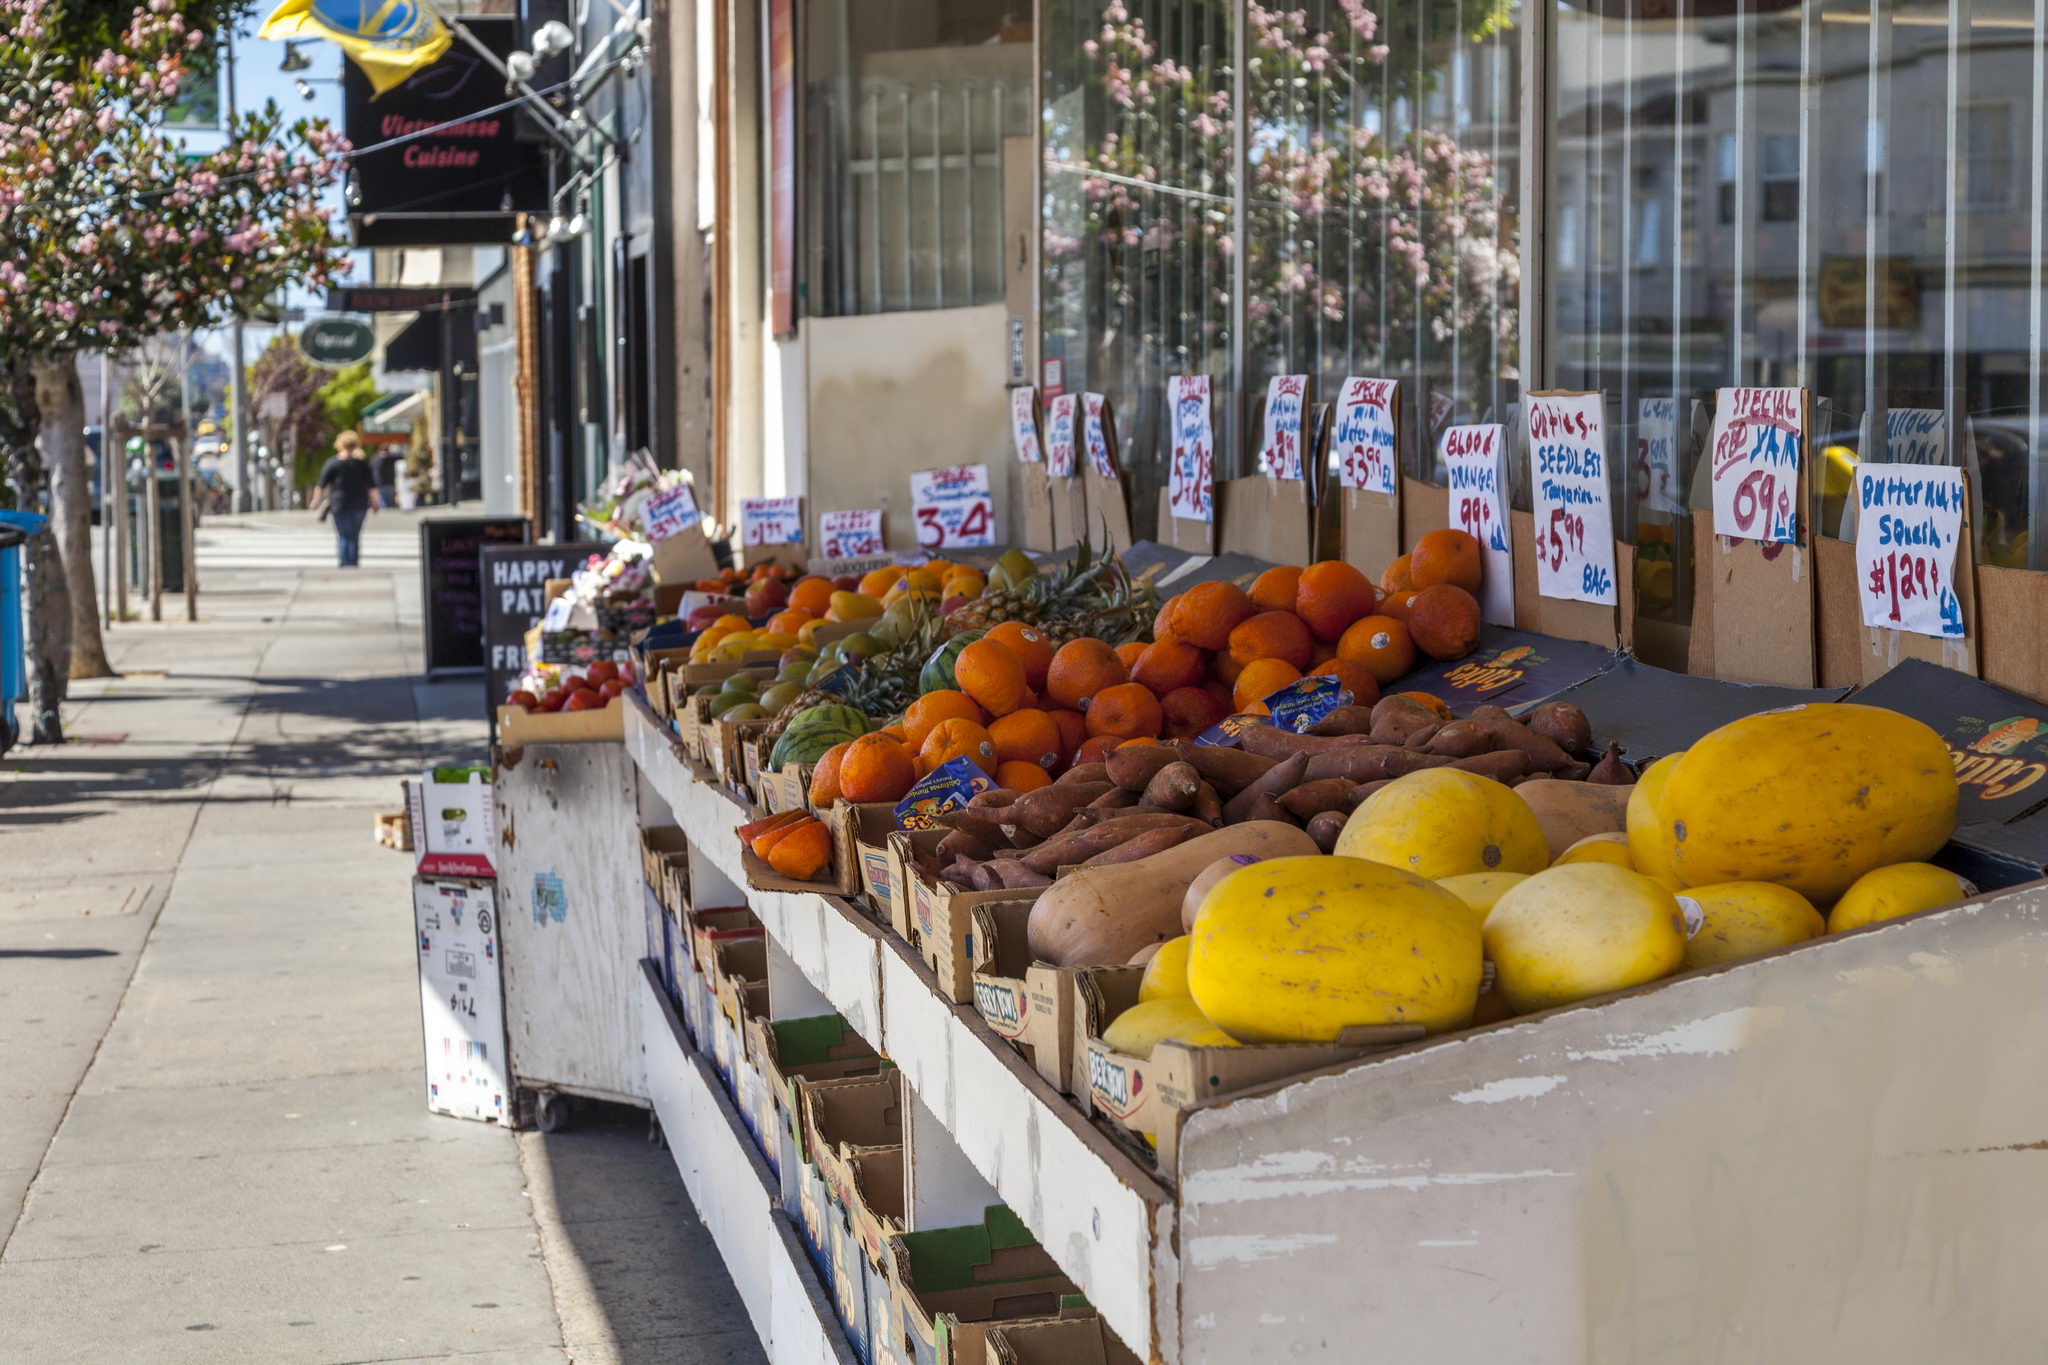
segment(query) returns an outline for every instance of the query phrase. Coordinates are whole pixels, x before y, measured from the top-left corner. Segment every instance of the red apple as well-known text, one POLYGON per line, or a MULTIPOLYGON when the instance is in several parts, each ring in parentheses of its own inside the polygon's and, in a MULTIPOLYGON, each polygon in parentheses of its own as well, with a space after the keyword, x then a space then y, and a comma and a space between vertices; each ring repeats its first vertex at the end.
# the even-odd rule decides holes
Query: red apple
POLYGON ((566 702, 568 694, 559 688, 551 688, 542 695, 538 704, 538 709, 544 712, 558 712, 562 710, 566 702))
POLYGON ((855 574, 843 574, 834 577, 832 581, 836 590, 847 591, 858 591, 862 576, 855 574))
POLYGON ((563 709, 567 711, 579 711, 602 708, 608 700, 598 692, 585 688, 580 688, 570 695, 563 709))
POLYGON ((947 615, 967 605, 972 599, 960 594, 956 594, 947 598, 942 602, 941 615, 947 615))
POLYGON ((745 613, 751 618, 767 617, 783 609, 788 600, 788 589, 781 580, 771 577, 761 577, 750 585, 745 595, 745 613))
POLYGON ((586 685, 596 688, 619 677, 619 666, 611 661, 605 660, 595 662, 589 665, 585 672, 584 678, 586 685))
POLYGON ((601 696, 607 699, 621 695, 624 691, 626 684, 615 678, 604 681, 598 689, 601 696))
POLYGON ((527 711, 532 712, 539 704, 539 699, 530 691, 523 689, 516 689, 509 694, 505 704, 518 706, 527 711))

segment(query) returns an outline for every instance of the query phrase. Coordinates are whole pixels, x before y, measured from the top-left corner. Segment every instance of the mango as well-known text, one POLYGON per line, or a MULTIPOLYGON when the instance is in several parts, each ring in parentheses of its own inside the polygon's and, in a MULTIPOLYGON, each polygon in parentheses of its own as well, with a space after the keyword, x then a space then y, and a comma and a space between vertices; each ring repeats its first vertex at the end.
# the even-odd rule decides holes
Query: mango
POLYGON ((1958 902, 1977 894, 1977 888, 1966 879, 1945 869, 1923 862, 1907 862, 1874 869, 1853 883, 1829 912, 1826 927, 1829 932, 1840 932, 1958 902))
POLYGON ((1679 894, 1681 910, 1690 899, 1700 922, 1685 946, 1684 965, 1687 969, 1714 965, 1782 948, 1820 936, 1828 927, 1819 912, 1804 896, 1787 887, 1761 882, 1732 882, 1694 888, 1679 894))
POLYGON ((1487 871, 1535 873, 1549 865, 1548 845, 1533 811, 1504 784, 1453 768, 1431 768, 1401 777, 1376 792, 1351 813, 1332 851, 1337 855, 1373 861, 1430 879, 1487 871))
POLYGON ((1517 1015, 1545 1009, 1656 980, 1678 969, 1683 961, 1687 929, 1673 893, 1641 874, 1609 863, 1574 863, 1540 872, 1508 891, 1495 905, 1482 930, 1486 956, 1495 964, 1495 989, 1517 1015))
POLYGON ((1656 807, 1672 841, 1674 872, 1688 886, 1751 880, 1787 885, 1819 904, 1834 901, 1863 874, 1888 865, 1924 860, 1944 844, 1955 827, 1958 788, 1948 748, 1938 734, 1923 723, 1887 709, 1844 703, 1819 703, 1763 713, 1724 725, 1696 742, 1675 765, 1656 807))

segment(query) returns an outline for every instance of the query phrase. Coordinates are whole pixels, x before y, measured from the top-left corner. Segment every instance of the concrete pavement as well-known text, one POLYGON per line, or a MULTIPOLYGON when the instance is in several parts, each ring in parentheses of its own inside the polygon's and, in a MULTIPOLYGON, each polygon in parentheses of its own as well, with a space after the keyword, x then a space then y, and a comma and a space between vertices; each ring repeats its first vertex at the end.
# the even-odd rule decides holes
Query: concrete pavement
POLYGON ((398 778, 431 762, 476 759, 485 744, 477 682, 421 682, 416 517, 372 519, 362 571, 332 569, 332 531, 300 512, 209 523, 200 530, 201 623, 120 626, 109 641, 123 678, 76 685, 66 729, 80 741, 57 751, 17 748, 0 761, 0 1360, 359 1362, 456 1358, 479 1363, 760 1360, 758 1345, 667 1155, 646 1145, 646 1119, 632 1110, 560 1135, 519 1134, 424 1113, 408 858, 371 843, 371 813, 397 806, 398 778))

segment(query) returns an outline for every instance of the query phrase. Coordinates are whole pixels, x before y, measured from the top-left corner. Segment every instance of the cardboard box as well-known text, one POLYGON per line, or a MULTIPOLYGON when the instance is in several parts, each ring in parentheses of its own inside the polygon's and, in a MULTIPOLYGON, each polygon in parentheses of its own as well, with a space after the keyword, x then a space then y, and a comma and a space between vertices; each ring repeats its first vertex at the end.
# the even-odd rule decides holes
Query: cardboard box
POLYGON ((744 1033, 745 1020, 740 1005, 740 988, 753 984, 764 984, 768 981, 766 939, 759 935, 717 943, 712 950, 712 967, 709 973, 718 1007, 732 1025, 744 1033))
POLYGON ((808 790, 812 766, 808 764, 788 764, 780 771, 761 769, 755 783, 755 789, 760 806, 769 814, 806 808, 808 804, 808 790))
POLYGON ((1562 691, 1553 699, 1577 704, 1587 715, 1598 749, 1610 741, 1622 744, 1630 762, 1640 764, 1689 747, 1695 740, 1725 723, 1770 709, 1842 699, 1849 689, 1842 687, 1811 689, 1728 682, 1667 671, 1626 657, 1611 669, 1562 691))
POLYGON ((472 773, 465 782, 437 782, 430 768, 418 780, 405 783, 417 874, 432 877, 495 877, 493 860, 496 844, 494 788, 482 773, 472 773))
POLYGON ((871 1326, 868 1315, 867 1264, 845 1208, 828 1208, 831 1273, 828 1281, 835 1315, 845 1332, 856 1359, 865 1362, 872 1361, 871 1326))
POLYGON ((1074 1072, 1073 992, 1076 971, 1034 962, 1028 945, 1027 925, 1036 896, 1009 893, 1017 898, 986 901, 971 908, 974 1006, 993 1031, 1015 1045, 1040 1076, 1061 1091, 1072 1091, 1074 1072))
POLYGON ((969 891, 923 870, 915 854, 930 851, 948 834, 943 830, 896 831, 890 836, 896 870, 896 907, 892 909, 892 920, 934 973, 940 995, 952 1003, 965 1004, 973 1000, 972 911, 978 905, 1000 901, 1033 900, 1044 888, 969 891))
POLYGON ((642 829, 640 839, 644 880, 660 894, 664 894, 668 869, 667 856, 677 856, 687 858, 689 846, 687 836, 679 826, 656 826, 642 829))
POLYGON ((1140 1357, 1125 1346, 1086 1304, 1071 1303, 1063 1307, 1059 1317, 1000 1324, 991 1328, 988 1334, 989 1359, 996 1365, 1141 1365, 1140 1357))
POLYGON ((1066 1297, 1079 1291, 1007 1206, 990 1206, 979 1225, 894 1234, 888 1241, 888 1270, 893 1300, 892 1327, 900 1354, 919 1365, 983 1365, 988 1359, 986 1333, 995 1323, 1056 1315, 1066 1297))
POLYGON ((795 1134, 801 1112, 796 1089, 797 1083, 879 1075, 885 1067, 892 1067, 836 1014, 793 1020, 755 1019, 749 1022, 746 1038, 748 1055, 760 1068, 769 1086, 763 1097, 761 1121, 763 1132, 784 1124, 795 1134))
POLYGON ((830 822, 822 822, 832 837, 832 860, 816 879, 804 881, 783 875, 747 848, 741 848, 741 859, 749 887, 761 890, 792 893, 850 894, 858 890, 860 873, 853 846, 832 829, 830 822))
POLYGON ((683 921, 689 940, 689 955, 697 969, 709 978, 713 975, 717 947, 728 942, 763 939, 765 929, 749 906, 736 906, 688 910, 683 921))
POLYGON ((833 829, 836 847, 841 840, 852 850, 859 881, 856 892, 865 895, 871 911, 884 920, 890 919, 895 880, 894 865, 889 836, 898 829, 893 803, 853 803, 840 801, 824 809, 820 814, 833 829))
POLYGON ((1295 1075, 1417 1040, 1426 1032, 1419 1024, 1350 1029, 1338 1043, 1195 1047, 1173 1042, 1161 1042, 1148 1060, 1122 1053, 1102 1041, 1100 1034, 1109 1022, 1136 1003, 1143 970, 1139 967, 1077 968, 1074 980, 1074 1022, 1076 1037, 1076 1096, 1085 1111, 1098 1115, 1129 1131, 1155 1137, 1158 1169, 1171 1178, 1176 1171, 1178 1128, 1187 1113, 1219 1095, 1295 1075))
POLYGON ((848 1175, 847 1197, 841 1201, 864 1262, 879 1271, 884 1264, 887 1239, 906 1230, 908 1201, 906 1156, 905 1149, 899 1147, 870 1150, 850 1157, 845 1164, 848 1175))
POLYGON ((904 1353, 900 1331, 895 1330, 896 1315, 889 1275, 885 1267, 868 1267, 865 1275, 872 1356, 872 1365, 910 1365, 909 1358, 904 1353))
POLYGON ((797 1182, 799 1210, 797 1219, 806 1250, 825 1285, 829 1288, 833 1275, 831 1240, 831 1222, 834 1218, 829 1193, 817 1168, 807 1164, 800 1169, 797 1182))
POLYGON ((528 712, 518 706, 500 706, 497 710, 497 743, 501 748, 510 749, 532 744, 622 742, 624 733, 624 695, 611 698, 604 707, 580 711, 528 712))
POLYGON ((899 1073, 891 1070, 872 1077, 805 1083, 797 1089, 797 1103, 803 1134, 804 1160, 816 1164, 830 1194, 846 1211, 868 1260, 879 1267, 889 1223, 900 1231, 904 1214, 903 1105, 899 1073), (893 1174, 885 1168, 893 1156, 893 1174))

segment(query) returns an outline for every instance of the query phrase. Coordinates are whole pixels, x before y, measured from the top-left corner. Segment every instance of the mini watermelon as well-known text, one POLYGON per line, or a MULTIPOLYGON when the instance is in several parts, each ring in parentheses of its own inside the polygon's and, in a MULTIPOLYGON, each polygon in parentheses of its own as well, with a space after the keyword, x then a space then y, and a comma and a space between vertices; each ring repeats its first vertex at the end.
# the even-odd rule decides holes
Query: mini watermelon
POLYGON ((970 644, 982 638, 987 632, 980 630, 969 630, 953 636, 937 649, 924 665, 919 677, 919 693, 956 689, 955 668, 959 654, 970 644))
POLYGON ((806 709, 794 717, 772 749, 769 760, 769 769, 779 771, 788 763, 812 764, 834 745, 857 738, 868 732, 869 723, 864 713, 853 707, 840 704, 823 704, 806 709))

